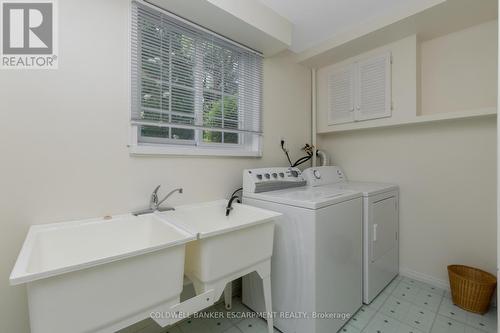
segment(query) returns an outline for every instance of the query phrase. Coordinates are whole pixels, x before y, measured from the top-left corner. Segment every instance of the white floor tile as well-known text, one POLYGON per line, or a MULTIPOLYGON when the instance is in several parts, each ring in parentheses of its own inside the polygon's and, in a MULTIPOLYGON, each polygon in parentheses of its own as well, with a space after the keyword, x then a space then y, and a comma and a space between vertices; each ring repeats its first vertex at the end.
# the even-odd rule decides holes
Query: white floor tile
POLYGON ((411 303, 401 300, 395 297, 391 296, 385 303, 381 309, 380 310, 381 313, 395 319, 405 318, 411 306, 411 303))
POLYGON ((415 305, 411 305, 404 319, 402 319, 402 322, 411 326, 423 332, 430 332, 435 316, 436 318, 436 313, 432 311, 419 307, 415 305))
POLYGON ((419 292, 417 296, 414 301, 414 303, 418 306, 425 308, 434 312, 437 312, 441 303, 443 296, 429 291, 428 289, 422 288, 419 292))
POLYGON ((362 332, 365 333, 399 333, 397 330, 400 324, 398 321, 394 319, 379 313, 375 315, 362 332))
POLYGON ((205 325, 204 320, 200 319, 188 319, 179 325, 179 327, 182 333, 205 333, 210 332, 209 328, 205 325))
POLYGON ((392 292, 392 296, 393 296, 411 303, 415 302, 417 296, 420 290, 419 286, 407 284, 405 279, 397 286, 397 287, 393 293, 392 292))
POLYGON ((234 324, 230 319, 224 318, 220 319, 206 319, 203 321, 207 328, 209 328, 211 333, 220 333, 225 331, 232 327, 234 327, 234 324))
POLYGON ((265 321, 261 319, 255 318, 257 319, 246 319, 239 322, 236 326, 244 333, 267 333, 267 325, 265 321))
POLYGON ((445 290, 431 285, 424 282, 421 288, 425 290, 429 291, 435 294, 437 294, 441 296, 444 296, 446 291, 445 290))
POLYGON ((366 306, 364 306, 350 319, 349 324, 360 330, 361 330, 367 325, 371 318, 375 315, 376 311, 366 306))
POLYGON ((423 332, 415 328, 410 326, 403 323, 400 323, 397 329, 397 332, 400 333, 423 333, 423 332))
POLYGON ((479 330, 475 328, 468 326, 466 326, 465 331, 465 333, 485 333, 485 331, 479 330))
POLYGON ((467 319, 467 312, 464 310, 456 306, 452 303, 451 299, 445 297, 443 299, 439 309, 439 314, 450 318, 461 322, 466 323, 467 319))
POLYGON ((462 323, 451 318, 440 315, 438 315, 433 325, 431 333, 465 333, 465 328, 466 328, 465 324, 462 323))
POLYGON ((494 308, 484 315, 475 314, 471 313, 467 313, 466 324, 474 328, 488 332, 493 332, 491 333, 497 332, 497 316, 496 309, 494 308))

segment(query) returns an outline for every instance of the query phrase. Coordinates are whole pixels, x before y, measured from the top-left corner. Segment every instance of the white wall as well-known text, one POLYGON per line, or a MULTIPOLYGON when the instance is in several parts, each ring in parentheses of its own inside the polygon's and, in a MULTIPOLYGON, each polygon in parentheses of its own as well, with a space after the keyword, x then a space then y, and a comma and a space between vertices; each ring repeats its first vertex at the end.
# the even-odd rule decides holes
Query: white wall
POLYGON ((310 92, 309 72, 292 61, 289 55, 283 54, 264 61, 264 157, 260 159, 239 158, 131 157, 127 151, 129 110, 128 97, 128 33, 129 1, 119 0, 97 1, 59 0, 60 34, 60 56, 59 69, 54 71, 1 71, 0 79, 0 228, 0 332, 28 333, 28 316, 25 290, 23 286, 9 287, 8 278, 29 226, 34 224, 122 213, 145 206, 152 190, 157 184, 163 184, 163 192, 175 186, 182 186, 185 190, 183 195, 174 196, 169 203, 174 205, 225 197, 241 183, 241 169, 249 167, 287 165, 279 146, 280 137, 285 137, 294 155, 300 154, 298 148, 310 139, 310 92))
POLYGON ((400 266, 404 273, 417 273, 421 277, 447 284, 446 266, 455 263, 470 265, 496 273, 496 124, 494 115, 477 119, 461 120, 339 133, 319 136, 319 147, 331 155, 335 164, 343 167, 349 179, 398 183, 401 189, 400 222, 400 266))
POLYGON ((421 74, 421 95, 422 99, 421 114, 428 114, 469 110, 484 108, 495 107, 497 100, 497 31, 498 21, 494 20, 434 39, 422 42, 420 46, 421 74))

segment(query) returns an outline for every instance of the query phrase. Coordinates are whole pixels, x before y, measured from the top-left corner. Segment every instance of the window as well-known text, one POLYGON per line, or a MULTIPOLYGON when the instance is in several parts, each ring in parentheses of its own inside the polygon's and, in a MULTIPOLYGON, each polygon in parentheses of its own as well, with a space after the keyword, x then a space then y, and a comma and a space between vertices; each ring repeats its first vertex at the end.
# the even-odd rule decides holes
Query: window
POLYGON ((131 115, 133 152, 142 153, 260 156, 261 152, 260 145, 262 130, 261 118, 262 102, 262 56, 256 52, 222 37, 142 1, 133 1, 132 6, 132 82, 131 115))

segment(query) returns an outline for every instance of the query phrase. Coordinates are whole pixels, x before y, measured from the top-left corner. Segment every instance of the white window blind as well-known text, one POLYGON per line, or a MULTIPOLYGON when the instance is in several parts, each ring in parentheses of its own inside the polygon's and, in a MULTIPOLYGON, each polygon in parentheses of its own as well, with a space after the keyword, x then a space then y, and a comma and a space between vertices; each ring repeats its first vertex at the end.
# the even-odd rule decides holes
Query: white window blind
POLYGON ((254 152, 260 148, 259 140, 262 133, 262 56, 256 52, 222 37, 142 1, 133 1, 132 6, 132 78, 131 120, 133 128, 137 131, 137 145, 150 145, 173 146, 226 149, 235 149, 254 152))

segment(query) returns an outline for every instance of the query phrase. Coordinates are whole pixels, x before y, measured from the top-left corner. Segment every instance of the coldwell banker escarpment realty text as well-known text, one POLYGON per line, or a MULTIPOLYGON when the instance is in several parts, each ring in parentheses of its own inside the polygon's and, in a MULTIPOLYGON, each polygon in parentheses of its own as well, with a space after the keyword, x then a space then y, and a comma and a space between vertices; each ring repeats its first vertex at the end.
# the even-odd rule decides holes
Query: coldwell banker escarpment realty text
POLYGON ((1 56, 0 69, 57 69, 58 65, 57 16, 57 4, 56 0, 33 0, 29 1, 9 0, 0 0, 1 34, 1 56))

